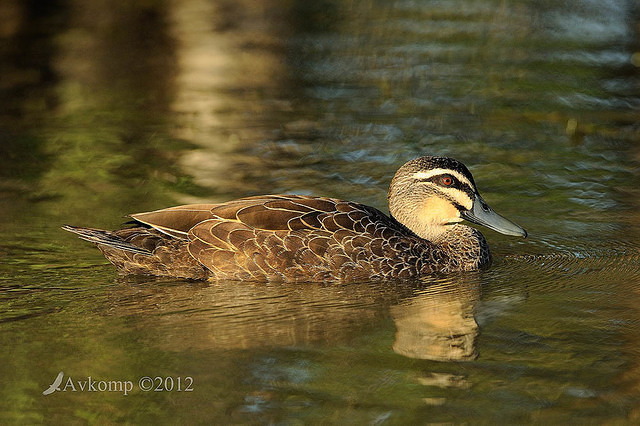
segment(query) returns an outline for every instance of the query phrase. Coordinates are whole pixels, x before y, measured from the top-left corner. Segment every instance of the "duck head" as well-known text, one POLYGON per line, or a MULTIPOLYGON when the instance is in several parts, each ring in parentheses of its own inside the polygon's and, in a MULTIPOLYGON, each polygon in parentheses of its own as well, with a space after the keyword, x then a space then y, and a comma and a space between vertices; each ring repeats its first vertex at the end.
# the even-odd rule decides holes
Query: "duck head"
POLYGON ((388 195, 389 208, 392 216, 422 238, 432 241, 437 241, 445 236, 452 226, 464 220, 481 225, 503 234, 526 237, 528 233, 521 227, 493 211, 480 195, 476 187, 473 177, 465 165, 453 158, 424 156, 407 162, 397 171, 391 183, 388 195))

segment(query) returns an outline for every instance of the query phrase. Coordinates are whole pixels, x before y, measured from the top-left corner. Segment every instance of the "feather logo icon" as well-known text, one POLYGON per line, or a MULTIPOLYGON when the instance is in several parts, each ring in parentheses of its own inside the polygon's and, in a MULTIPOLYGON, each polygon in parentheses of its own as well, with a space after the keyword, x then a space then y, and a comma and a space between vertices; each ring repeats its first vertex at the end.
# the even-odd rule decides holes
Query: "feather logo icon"
POLYGON ((51 394, 56 391, 60 391, 60 385, 62 382, 64 374, 61 370, 53 382, 47 389, 42 392, 43 395, 47 395, 51 394))

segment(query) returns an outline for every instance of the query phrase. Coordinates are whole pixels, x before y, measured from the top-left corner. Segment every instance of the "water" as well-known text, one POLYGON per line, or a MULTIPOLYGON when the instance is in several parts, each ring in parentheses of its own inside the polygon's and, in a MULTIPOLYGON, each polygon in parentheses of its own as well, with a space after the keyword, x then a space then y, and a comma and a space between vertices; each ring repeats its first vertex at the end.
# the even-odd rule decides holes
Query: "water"
POLYGON ((134 5, 117 2, 55 2, 47 6, 11 1, 0 2, 0 74, 0 337, 3 349, 0 359, 0 418, 5 423, 335 423, 359 424, 490 423, 637 423, 640 416, 640 286, 638 82, 638 9, 637 2, 423 1, 226 2, 189 0, 146 2, 134 5), (410 158, 427 154, 454 156, 469 165, 484 197, 497 211, 528 229, 530 236, 526 241, 483 230, 497 259, 490 271, 405 282, 322 284, 199 283, 118 276, 95 248, 58 229, 64 223, 116 229, 126 214, 200 200, 221 201, 247 195, 286 192, 347 198, 385 209, 387 184, 398 166, 410 158), (66 380, 85 381, 134 383, 132 392, 71 389, 66 380), (162 378, 162 391, 143 392, 139 386, 144 376, 162 378), (63 370, 65 391, 41 395, 63 370))

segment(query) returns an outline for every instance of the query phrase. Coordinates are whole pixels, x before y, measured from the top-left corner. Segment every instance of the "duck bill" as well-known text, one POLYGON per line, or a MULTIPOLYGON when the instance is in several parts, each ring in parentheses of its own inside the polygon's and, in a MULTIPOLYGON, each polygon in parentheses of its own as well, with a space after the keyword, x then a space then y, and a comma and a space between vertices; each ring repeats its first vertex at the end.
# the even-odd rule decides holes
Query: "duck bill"
POLYGON ((495 212, 489 206, 478 194, 476 194, 472 208, 461 213, 462 218, 470 222, 481 225, 500 233, 507 235, 527 237, 527 233, 526 230, 495 212))

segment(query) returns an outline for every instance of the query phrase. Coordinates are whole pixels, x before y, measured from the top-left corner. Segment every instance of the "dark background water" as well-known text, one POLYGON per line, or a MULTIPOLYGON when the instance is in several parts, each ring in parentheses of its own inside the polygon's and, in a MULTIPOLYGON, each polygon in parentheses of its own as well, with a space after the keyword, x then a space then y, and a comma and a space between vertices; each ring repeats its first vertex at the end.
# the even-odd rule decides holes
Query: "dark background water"
POLYGON ((640 7, 636 1, 319 1, 51 1, 0 0, 0 342, 0 420, 11 423, 275 422, 418 423, 638 422, 640 417, 640 196, 639 183, 640 7), (386 209, 386 190, 393 173, 407 159, 426 154, 454 156, 469 165, 487 202, 531 232, 527 241, 484 231, 497 259, 489 272, 406 283, 311 284, 195 283, 118 276, 95 248, 58 229, 64 223, 109 228, 121 226, 125 214, 201 200, 215 202, 253 194, 288 192, 346 198, 386 209), (60 371, 73 380, 137 381, 144 376, 193 378, 193 392, 111 392, 67 391, 41 395, 60 371))

